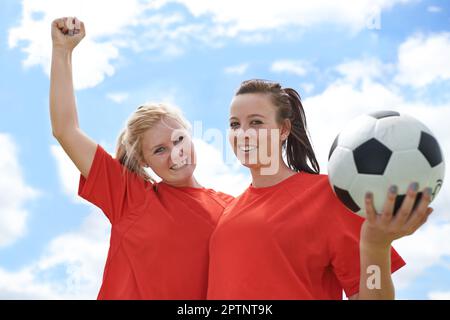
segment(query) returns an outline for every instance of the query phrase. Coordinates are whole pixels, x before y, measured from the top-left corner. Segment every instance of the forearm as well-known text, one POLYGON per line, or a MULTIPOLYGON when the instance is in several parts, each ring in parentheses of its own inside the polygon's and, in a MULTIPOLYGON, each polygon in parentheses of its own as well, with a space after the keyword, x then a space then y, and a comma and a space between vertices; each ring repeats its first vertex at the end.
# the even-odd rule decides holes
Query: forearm
POLYGON ((360 284, 358 298, 360 300, 391 300, 395 299, 395 291, 391 276, 391 247, 379 248, 375 248, 361 244, 360 249, 360 257, 361 261, 360 284))
POLYGON ((67 130, 75 128, 78 128, 78 120, 72 75, 72 54, 70 50, 55 48, 54 47, 52 55, 51 75, 50 84, 50 112, 53 135, 57 137, 61 136, 67 130))

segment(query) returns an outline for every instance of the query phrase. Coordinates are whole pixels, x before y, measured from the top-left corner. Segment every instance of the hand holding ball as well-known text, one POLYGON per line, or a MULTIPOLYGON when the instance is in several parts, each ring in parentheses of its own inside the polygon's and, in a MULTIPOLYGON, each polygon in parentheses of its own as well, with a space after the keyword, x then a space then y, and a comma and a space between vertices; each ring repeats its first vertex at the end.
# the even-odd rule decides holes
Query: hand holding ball
POLYGON ((409 186, 414 182, 418 183, 418 192, 414 207, 418 204, 426 187, 431 189, 431 200, 435 199, 442 185, 445 172, 445 165, 441 149, 437 140, 428 128, 418 120, 410 116, 391 111, 382 111, 371 114, 360 116, 352 121, 336 138, 330 150, 328 162, 328 173, 329 181, 336 195, 347 208, 364 217, 365 194, 371 191, 376 212, 381 212, 387 196, 387 192, 391 186, 395 186, 398 194, 395 201, 394 214, 400 208, 409 186))

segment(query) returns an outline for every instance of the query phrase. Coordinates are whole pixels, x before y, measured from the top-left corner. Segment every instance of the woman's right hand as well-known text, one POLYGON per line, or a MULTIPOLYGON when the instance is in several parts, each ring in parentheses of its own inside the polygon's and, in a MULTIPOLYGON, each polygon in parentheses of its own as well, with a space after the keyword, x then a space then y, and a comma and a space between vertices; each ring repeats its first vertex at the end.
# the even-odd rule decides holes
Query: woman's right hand
POLYGON ((57 19, 52 22, 52 34, 53 48, 59 49, 63 49, 71 52, 81 41, 86 35, 84 23, 74 17, 65 17, 57 19))

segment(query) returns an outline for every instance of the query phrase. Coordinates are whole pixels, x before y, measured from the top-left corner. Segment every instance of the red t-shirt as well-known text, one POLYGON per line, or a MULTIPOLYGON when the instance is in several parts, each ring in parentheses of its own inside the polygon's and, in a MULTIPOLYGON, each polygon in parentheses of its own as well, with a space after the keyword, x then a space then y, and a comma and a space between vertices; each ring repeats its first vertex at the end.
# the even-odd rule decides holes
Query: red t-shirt
MULTIPOLYGON (((271 187, 259 188, 250 187, 226 208, 211 238, 208 299, 342 299, 342 289, 348 297, 358 293, 360 278, 360 262, 359 249, 360 229, 364 219, 348 210, 335 196, 329 184, 327 175, 320 175, 301 172, 271 187)), ((406 264, 403 260, 392 248, 391 261, 392 272, 406 264)))
POLYGON ((208 249, 210 237, 224 208, 233 198, 225 194, 204 188, 175 188, 164 183, 152 184, 126 169, 98 145, 88 178, 80 176, 79 195, 90 202, 101 208, 112 224, 110 246, 98 299, 206 299, 209 254, 208 249))

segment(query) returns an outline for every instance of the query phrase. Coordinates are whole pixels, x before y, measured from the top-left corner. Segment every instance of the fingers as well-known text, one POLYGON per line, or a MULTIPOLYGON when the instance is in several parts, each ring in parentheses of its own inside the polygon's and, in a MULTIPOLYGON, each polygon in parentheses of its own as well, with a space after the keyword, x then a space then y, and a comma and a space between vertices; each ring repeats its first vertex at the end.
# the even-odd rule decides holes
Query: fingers
POLYGON ((87 35, 86 34, 86 31, 84 23, 81 21, 80 22, 80 31, 83 36, 87 35))
POLYGON ((365 196, 365 204, 366 218, 369 222, 370 223, 375 223, 377 218, 377 214, 373 203, 373 193, 369 192, 367 192, 365 196))
POLYGON ((431 214, 433 211, 432 207, 425 209, 424 214, 420 214, 420 218, 411 221, 407 223, 404 230, 404 234, 406 235, 410 235, 412 234, 424 224, 427 222, 428 218, 431 214))
POLYGON ((76 18, 74 20, 75 24, 74 22, 74 34, 76 34, 80 33, 81 27, 81 21, 76 18))
POLYGON ((414 205, 416 200, 417 193, 419 186, 417 182, 414 182, 409 185, 408 189, 401 205, 393 221, 398 227, 403 226, 406 222, 410 216, 414 205))
POLYGON ((59 19, 55 19, 52 24, 59 29, 62 29, 64 26, 64 18, 57 18, 59 19))
POLYGON ((65 20, 65 23, 68 30, 68 34, 69 36, 73 36, 75 33, 76 18, 74 17, 70 17, 65 20))
POLYGON ((59 29, 63 34, 71 36, 78 34, 81 32, 84 32, 84 24, 79 20, 75 17, 62 17, 64 18, 60 18, 53 21, 53 25, 59 29))
POLYGON ((424 224, 427 222, 428 218, 432 213, 434 210, 434 209, 430 207, 428 208, 427 208, 425 217, 420 221, 420 222, 415 228, 413 232, 418 229, 424 224))
POLYGON ((431 188, 426 188, 422 193, 422 197, 419 204, 410 216, 406 223, 404 228, 408 234, 411 234, 417 230, 420 226, 424 224, 429 215, 434 210, 428 207, 431 201, 431 188))
POLYGON ((393 217, 393 213, 395 205, 395 201, 397 196, 397 192, 398 190, 397 186, 394 185, 389 188, 387 195, 386 200, 384 204, 383 209, 381 216, 381 219, 382 223, 386 225, 390 223, 393 217))

